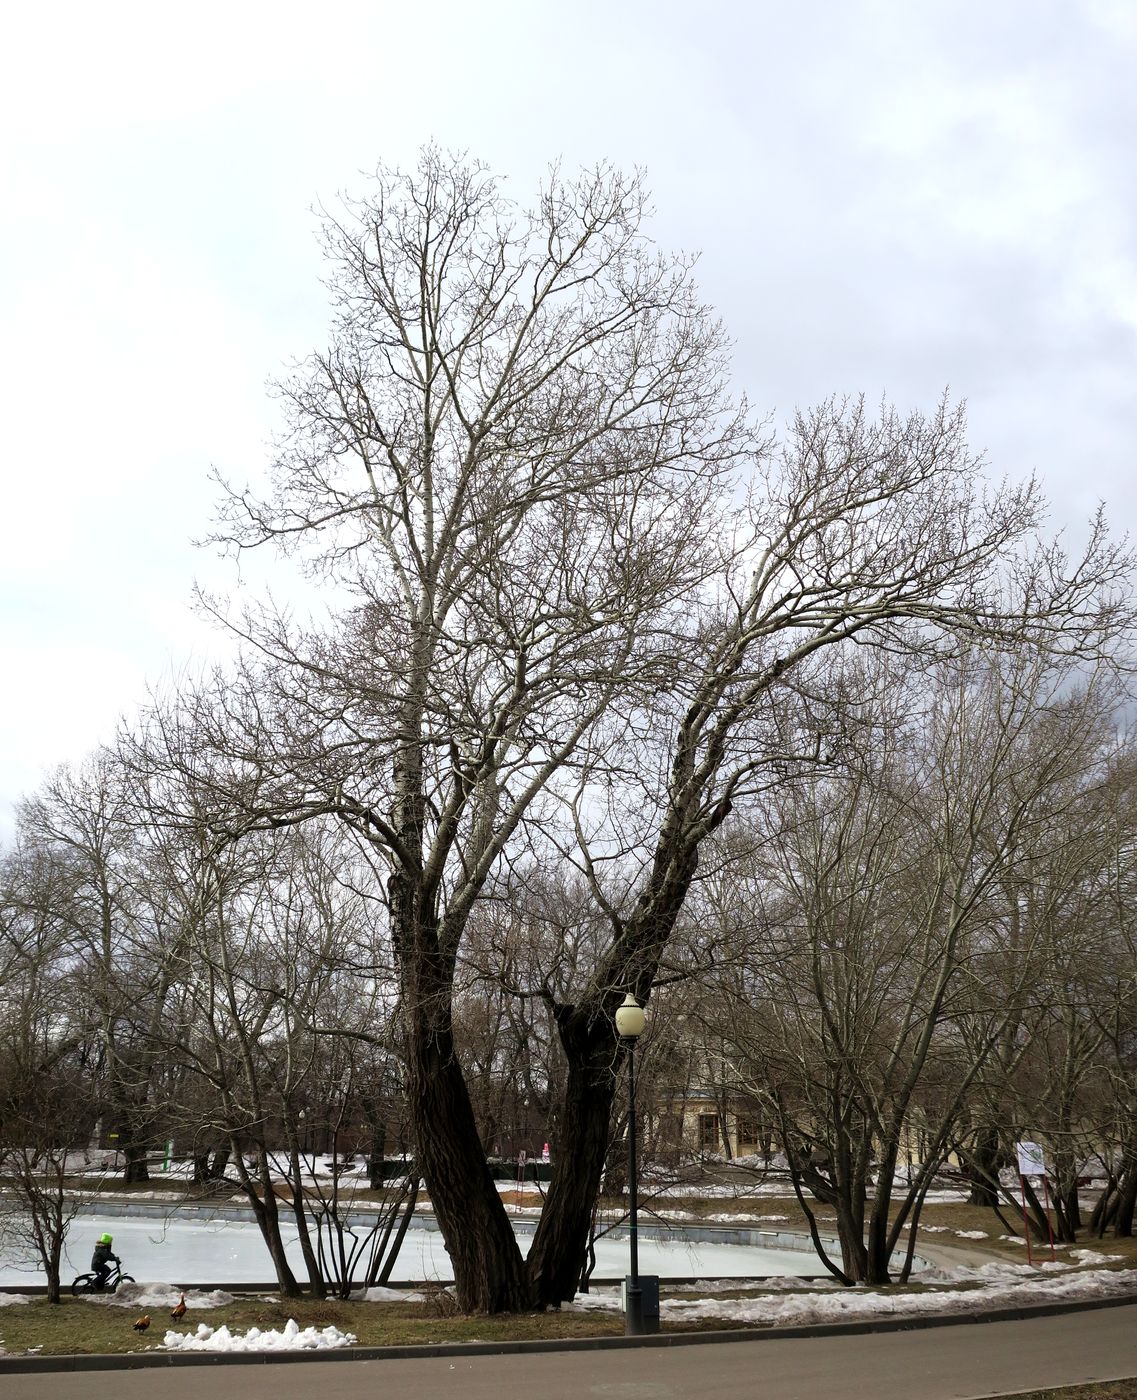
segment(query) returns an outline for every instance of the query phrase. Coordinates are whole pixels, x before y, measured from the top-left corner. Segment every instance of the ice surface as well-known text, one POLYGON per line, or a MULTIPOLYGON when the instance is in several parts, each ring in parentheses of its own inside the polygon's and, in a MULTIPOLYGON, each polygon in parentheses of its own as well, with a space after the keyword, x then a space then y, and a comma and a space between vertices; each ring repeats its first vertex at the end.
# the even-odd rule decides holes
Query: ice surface
MULTIPOLYGON (((70 1229, 63 1275, 65 1286, 74 1276, 87 1270, 96 1237, 107 1228, 114 1236, 114 1251, 124 1260, 124 1269, 138 1280, 168 1284, 269 1282, 276 1279, 270 1257, 254 1222, 80 1217, 70 1229)), ((712 1243, 649 1240, 641 1237, 639 1244, 640 1272, 672 1277, 789 1275, 796 1276, 820 1273, 823 1268, 814 1254, 801 1251, 782 1251, 712 1243)), ((416 1280, 450 1279, 452 1271, 441 1235, 435 1230, 416 1228, 408 1232, 394 1269, 395 1278, 416 1280)), ((597 1242, 597 1276, 623 1276, 628 1270, 628 1240, 608 1237, 597 1242)), ((0 1260, 0 1283, 12 1285, 38 1280, 36 1270, 0 1260)), ((306 1278, 295 1229, 283 1231, 289 1261, 306 1278)), ((528 1249, 528 1239, 522 1238, 522 1250, 528 1249)))

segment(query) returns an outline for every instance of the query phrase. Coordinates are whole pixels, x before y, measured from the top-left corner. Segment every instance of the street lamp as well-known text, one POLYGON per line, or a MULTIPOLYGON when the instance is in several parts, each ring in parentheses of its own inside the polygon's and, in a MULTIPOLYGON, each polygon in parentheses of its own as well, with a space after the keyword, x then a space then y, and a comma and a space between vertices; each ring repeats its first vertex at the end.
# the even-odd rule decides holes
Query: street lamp
POLYGON ((636 1040, 645 1028, 645 1012, 630 991, 615 1014, 616 1027, 627 1051, 629 1098, 628 1149, 630 1273, 626 1285, 626 1335, 639 1335, 644 1333, 643 1302, 639 1276, 638 1255, 635 1077, 634 1070, 634 1049, 636 1040))

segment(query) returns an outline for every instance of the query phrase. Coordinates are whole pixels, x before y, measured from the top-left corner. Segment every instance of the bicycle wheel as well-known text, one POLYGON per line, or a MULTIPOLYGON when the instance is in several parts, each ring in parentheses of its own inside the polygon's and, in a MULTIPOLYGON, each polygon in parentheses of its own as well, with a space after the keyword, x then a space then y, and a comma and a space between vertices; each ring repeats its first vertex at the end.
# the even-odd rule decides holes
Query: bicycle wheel
POLYGON ((71 1291, 73 1296, 81 1296, 82 1294, 95 1291, 96 1278, 94 1274, 88 1273, 77 1277, 71 1286, 71 1291))
POLYGON ((114 1279, 112 1283, 108 1285, 108 1290, 112 1292, 116 1291, 119 1285, 125 1283, 131 1283, 135 1282, 134 1277, 124 1273, 114 1279))

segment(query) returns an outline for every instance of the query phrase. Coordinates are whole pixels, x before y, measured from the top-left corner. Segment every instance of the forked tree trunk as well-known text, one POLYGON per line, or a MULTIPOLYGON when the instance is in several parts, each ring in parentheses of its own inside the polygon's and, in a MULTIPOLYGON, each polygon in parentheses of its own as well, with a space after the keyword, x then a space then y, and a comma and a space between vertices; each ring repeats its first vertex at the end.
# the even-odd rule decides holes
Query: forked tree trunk
POLYGON ((281 1295, 285 1297, 300 1297, 302 1291, 287 1259, 280 1229, 278 1204, 274 1189, 267 1155, 262 1145, 257 1148, 258 1179, 251 1177, 234 1143, 234 1158, 237 1163, 240 1179, 274 1266, 281 1295))

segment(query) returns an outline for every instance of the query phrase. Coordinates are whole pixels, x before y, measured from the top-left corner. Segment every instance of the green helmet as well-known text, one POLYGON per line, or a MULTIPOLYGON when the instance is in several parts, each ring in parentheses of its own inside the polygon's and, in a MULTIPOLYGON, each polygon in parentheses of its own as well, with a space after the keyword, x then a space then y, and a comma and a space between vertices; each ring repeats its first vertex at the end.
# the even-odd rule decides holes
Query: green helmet
POLYGON ((114 1242, 110 1233, 104 1233, 99 1236, 97 1243, 102 1244, 110 1245, 114 1242))

